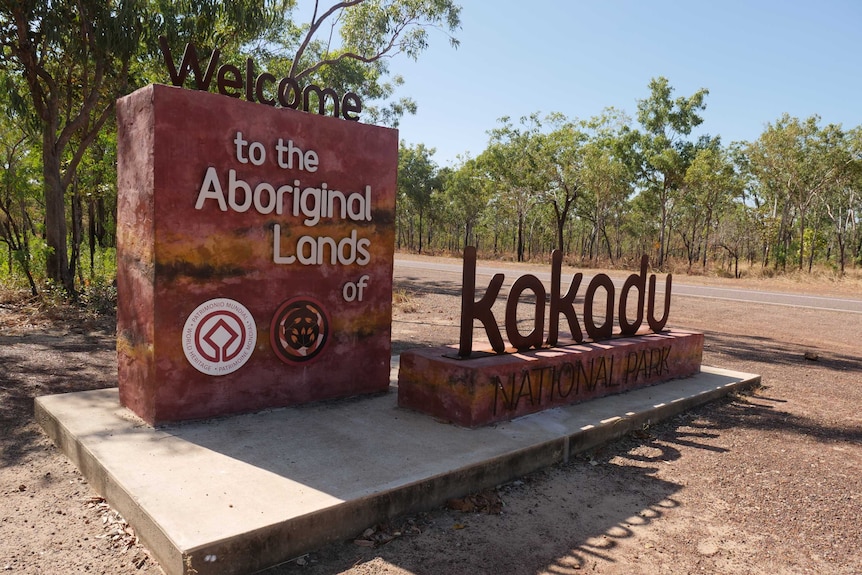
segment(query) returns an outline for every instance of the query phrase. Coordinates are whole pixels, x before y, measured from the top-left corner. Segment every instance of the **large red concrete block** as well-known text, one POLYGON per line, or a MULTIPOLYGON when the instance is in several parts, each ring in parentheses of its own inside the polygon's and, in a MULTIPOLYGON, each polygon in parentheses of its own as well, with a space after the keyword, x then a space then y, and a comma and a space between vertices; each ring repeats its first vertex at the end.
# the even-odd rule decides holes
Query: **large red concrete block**
POLYGON ((153 84, 118 101, 118 365, 121 402, 151 424, 216 416, 387 390, 389 381, 392 273, 398 136, 395 130, 253 103, 214 94, 153 84))
POLYGON ((475 427, 508 420, 547 409, 575 403, 695 374, 701 370, 704 334, 677 330, 658 333, 506 354, 492 354, 466 359, 457 357, 457 345, 413 350, 401 354, 398 384, 398 405, 467 427, 475 427))

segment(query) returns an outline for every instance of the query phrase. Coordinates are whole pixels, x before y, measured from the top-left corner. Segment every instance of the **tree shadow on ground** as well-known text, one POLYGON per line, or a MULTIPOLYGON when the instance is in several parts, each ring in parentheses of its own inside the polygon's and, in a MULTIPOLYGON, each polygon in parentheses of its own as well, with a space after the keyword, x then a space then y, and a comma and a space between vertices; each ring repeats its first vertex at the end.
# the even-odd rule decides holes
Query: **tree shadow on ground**
POLYGON ((584 476, 597 475, 593 489, 600 494, 601 509, 617 506, 616 500, 631 499, 632 494, 639 495, 640 508, 634 505, 630 514, 621 513, 622 519, 600 532, 594 528, 601 524, 601 516, 589 511, 598 506, 594 505, 587 508, 585 522, 588 529, 580 541, 575 541, 568 552, 538 566, 539 570, 555 573, 579 572, 588 567, 589 560, 596 559, 608 563, 616 562, 611 554, 624 540, 636 537, 638 532, 664 516, 669 510, 681 506, 671 495, 655 502, 644 497, 659 479, 654 476, 660 465, 676 462, 684 458, 682 448, 698 449, 720 454, 729 450, 707 442, 719 438, 716 427, 709 422, 701 419, 680 425, 678 417, 672 422, 665 422, 656 430, 633 431, 619 440, 579 455, 562 469, 584 482, 584 476), (582 465, 584 461, 600 469, 591 472, 582 465))
POLYGON ((700 449, 720 454, 728 450, 708 443, 718 437, 718 426, 701 418, 696 421, 664 423, 659 430, 635 431, 618 440, 575 455, 566 463, 532 473, 495 489, 504 502, 502 514, 462 513, 440 508, 414 518, 397 518, 391 525, 423 525, 421 536, 404 535, 390 544, 371 549, 356 546, 350 541, 334 543, 307 556, 302 566, 292 562, 264 571, 268 575, 282 575, 300 571, 316 575, 340 572, 366 563, 380 573, 401 570, 417 575, 492 573, 506 575, 543 572, 560 573, 583 572, 592 560, 613 564, 615 549, 681 505, 676 495, 682 485, 655 477, 659 466, 684 459, 683 448, 700 449), (564 529, 559 529, 561 513, 566 516, 564 529))
MULTIPOLYGON (((390 565, 420 575, 443 572, 455 574, 486 573, 514 574, 526 572, 579 573, 597 563, 613 564, 618 548, 681 503, 675 495, 681 486, 655 477, 655 471, 661 464, 685 460, 685 450, 697 449, 722 454, 732 450, 718 440, 731 428, 787 437, 789 442, 803 440, 834 444, 862 444, 862 426, 793 413, 791 404, 780 396, 780 388, 759 388, 754 394, 736 395, 710 403, 586 453, 574 456, 570 463, 536 473, 498 489, 504 499, 518 494, 518 482, 530 491, 509 507, 510 519, 464 518, 439 509, 432 512, 428 534, 378 549, 360 549, 348 542, 332 545, 312 555, 318 563, 309 573, 334 573, 366 562, 387 572, 390 565), (557 473, 565 473, 565 482, 574 488, 562 498, 543 492, 543 480, 557 473), (549 528, 563 506, 571 515, 563 534, 549 528), (475 550, 475 555, 465 559, 462 552, 447 554, 446 550, 467 546, 475 550), (465 524, 463 532, 453 525, 465 524), (411 545, 409 552, 399 546, 411 545), (472 530, 467 538, 462 533, 472 530)), ((817 361, 805 360, 805 351, 817 349, 756 336, 739 337, 713 333, 707 337, 713 352, 749 364, 778 364, 791 367, 804 366, 829 372, 862 372, 862 358, 821 350, 817 361)), ((268 574, 292 573, 298 568, 290 563, 268 574)))
MULTIPOLYGON (((263 571, 267 575, 282 575, 300 571, 314 575, 337 573, 365 563, 380 569, 368 572, 404 571, 417 575, 435 574, 460 575, 483 573, 512 575, 537 572, 551 564, 575 570, 585 565, 587 556, 602 556, 624 539, 636 536, 637 526, 645 526, 679 505, 674 495, 682 486, 653 477, 656 468, 640 465, 592 465, 590 455, 584 454, 568 463, 538 471, 496 488, 496 492, 506 505, 500 514, 452 511, 440 508, 411 517, 394 518, 389 525, 375 526, 378 530, 398 531, 397 541, 375 548, 365 548, 348 541, 331 544, 307 556, 301 566, 291 562, 263 571), (549 516, 558 514, 564 508, 570 519, 565 530, 555 530, 549 516), (572 479, 563 491, 559 491, 561 473, 572 479), (402 526, 420 526, 412 534, 402 526), (560 549, 579 551, 561 555, 560 549)), ((677 459, 680 452, 669 449, 664 452, 666 459, 677 459)))
POLYGON ((862 356, 837 353, 827 349, 821 349, 815 339, 808 345, 789 343, 767 337, 751 335, 727 334, 718 332, 704 331, 707 350, 738 361, 795 366, 800 365, 817 365, 823 368, 844 371, 858 371, 862 374, 862 356), (812 358, 807 360, 806 353, 812 358))
POLYGON ((416 276, 400 276, 393 281, 393 289, 396 293, 400 290, 419 297, 427 295, 437 295, 456 296, 460 298, 462 289, 460 280, 431 280, 416 276))
POLYGON ((40 448, 40 442, 44 439, 34 421, 34 399, 41 396, 117 386, 114 334, 103 331, 88 334, 68 333, 52 335, 39 333, 0 337, 0 437, 0 466, 15 466, 32 451, 40 448))
POLYGON ((836 425, 823 422, 778 408, 783 400, 756 395, 718 402, 709 408, 708 416, 718 430, 734 428, 746 428, 762 431, 770 431, 782 434, 801 436, 827 443, 851 443, 862 444, 862 426, 854 425, 836 425))

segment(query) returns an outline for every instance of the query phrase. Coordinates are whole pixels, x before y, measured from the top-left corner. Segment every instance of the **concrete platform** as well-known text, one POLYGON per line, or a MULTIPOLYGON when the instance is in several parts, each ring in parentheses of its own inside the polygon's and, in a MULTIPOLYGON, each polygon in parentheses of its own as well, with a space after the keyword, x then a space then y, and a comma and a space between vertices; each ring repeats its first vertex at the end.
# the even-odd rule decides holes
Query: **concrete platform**
POLYGON ((567 407, 557 408, 496 425, 472 430, 453 426, 398 407, 395 390, 380 396, 271 411, 152 429, 119 404, 117 388, 42 397, 36 400, 36 419, 110 504, 123 514, 168 575, 196 573, 200 575, 250 573, 286 561, 335 540, 353 537, 385 518, 432 508, 451 498, 503 483, 639 428, 761 381, 758 375, 704 367, 699 375, 567 407))

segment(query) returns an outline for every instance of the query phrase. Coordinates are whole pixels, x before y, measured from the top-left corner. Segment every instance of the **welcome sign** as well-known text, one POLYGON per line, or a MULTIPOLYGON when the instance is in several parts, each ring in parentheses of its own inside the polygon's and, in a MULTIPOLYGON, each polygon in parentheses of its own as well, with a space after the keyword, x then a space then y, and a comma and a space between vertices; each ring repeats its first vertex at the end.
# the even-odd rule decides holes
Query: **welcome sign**
POLYGON ((216 94, 152 84, 118 101, 118 363, 121 402, 151 424, 243 412, 387 390, 389 382, 392 272, 398 135, 395 130, 253 103, 216 94))

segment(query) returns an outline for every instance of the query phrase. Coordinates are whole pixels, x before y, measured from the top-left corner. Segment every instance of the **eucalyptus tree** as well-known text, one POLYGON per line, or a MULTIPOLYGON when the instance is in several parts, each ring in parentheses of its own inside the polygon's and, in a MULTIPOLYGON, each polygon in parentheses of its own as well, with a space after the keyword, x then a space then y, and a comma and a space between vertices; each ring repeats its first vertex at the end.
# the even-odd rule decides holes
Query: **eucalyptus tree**
POLYGON ((663 267, 667 251, 672 213, 677 193, 683 184, 686 169, 695 155, 697 145, 685 138, 691 134, 692 130, 703 122, 700 112, 706 108, 705 99, 709 92, 704 87, 688 97, 672 98, 673 89, 665 77, 651 79, 649 84, 650 96, 637 102, 637 118, 643 130, 639 137, 638 150, 640 157, 640 173, 645 193, 655 195, 659 209, 658 265, 663 267))
POLYGON ((72 247, 70 255, 70 267, 73 271, 77 269, 80 278, 82 274, 81 255, 81 246, 85 238, 89 254, 89 275, 91 280, 95 279, 96 269, 95 258, 97 250, 115 247, 117 194, 116 193, 116 168, 117 158, 116 131, 112 129, 103 129, 88 149, 71 184, 71 201, 72 247))
POLYGON ((812 116, 803 121, 785 114, 778 121, 769 124, 759 138, 748 146, 747 152, 750 168, 760 184, 760 188, 771 206, 773 220, 777 221, 776 253, 775 266, 785 267, 790 254, 795 225, 797 262, 800 270, 804 267, 807 217, 818 195, 840 175, 841 162, 836 160, 834 150, 840 143, 837 126, 819 127, 819 116, 812 116))
POLYGON ((224 3, 214 1, 182 2, 119 0, 22 0, 0 5, 0 42, 3 46, 0 65, 12 81, 6 83, 15 104, 22 113, 27 113, 32 127, 41 137, 45 232, 49 252, 46 261, 46 276, 71 293, 75 293, 74 274, 70 264, 67 241, 66 192, 75 177, 87 150, 113 115, 115 100, 135 86, 141 57, 147 45, 154 47, 151 34, 159 28, 172 28, 178 33, 195 24, 210 32, 230 28, 250 33, 272 22, 259 18, 269 3, 263 0, 224 3))
MULTIPOLYGON (((510 231, 517 230, 517 215, 511 204, 506 199, 500 189, 498 179, 494 177, 488 180, 491 192, 489 199, 485 208, 481 213, 477 228, 485 233, 482 235, 489 234, 490 249, 495 257, 505 252, 508 241, 508 235, 510 231)), ((517 236, 513 234, 512 249, 517 245, 517 236)))
POLYGON ((47 258, 47 276, 73 293, 74 277, 69 267, 65 202, 65 193, 89 145, 95 138, 113 111, 113 102, 126 88, 131 61, 139 49, 139 3, 131 2, 116 3, 78 1, 37 2, 24 1, 3 4, 0 10, 0 41, 3 45, 2 66, 11 78, 21 78, 16 82, 7 82, 7 87, 13 89, 19 110, 29 112, 32 125, 41 136, 42 170, 45 210, 45 233, 49 251, 47 258))
POLYGON ((684 176, 680 201, 680 219, 679 232, 683 240, 690 270, 696 260, 700 259, 702 267, 706 269, 710 242, 710 232, 717 227, 718 221, 733 201, 742 195, 742 180, 738 177, 735 166, 726 150, 720 146, 720 142, 717 138, 706 147, 698 149, 684 176))
POLYGON ((574 212, 575 203, 583 191, 583 147, 587 137, 580 123, 568 120, 563 114, 555 113, 541 118, 537 112, 528 117, 521 118, 519 127, 514 126, 508 117, 500 119, 501 127, 491 131, 491 141, 485 156, 494 166, 492 172, 497 179, 502 192, 512 205, 517 215, 517 250, 519 262, 524 258, 526 224, 530 209, 540 204, 547 204, 549 216, 531 220, 531 229, 535 229, 541 219, 553 218, 555 242, 558 249, 565 250, 565 228, 574 212))
POLYGON ((272 29, 250 47, 253 52, 265 60, 270 71, 295 80, 299 85, 315 83, 343 92, 351 91, 359 95, 363 102, 363 118, 365 122, 397 126, 400 117, 406 113, 416 113, 417 103, 409 97, 393 98, 395 91, 405 83, 403 77, 389 74, 389 62, 398 55, 416 60, 429 45, 434 33, 444 36, 452 47, 458 47, 459 41, 454 35, 461 25, 460 16, 461 8, 451 0, 344 0, 325 6, 314 0, 308 23, 297 23, 286 17, 282 26, 272 29))
MULTIPOLYGON (((424 144, 408 145, 402 141, 399 147, 398 180, 398 199, 415 214, 418 220, 418 252, 422 254, 423 246, 423 227, 432 203, 432 193, 441 186, 438 175, 439 168, 432 158, 435 152, 434 148, 427 148, 424 144)), ((411 233, 410 238, 411 250, 413 247, 411 233)), ((408 225, 412 227, 412 220, 408 220, 408 225)))
POLYGON ((510 209, 514 215, 516 224, 515 247, 517 261, 525 261, 525 238, 527 217, 531 209, 541 201, 541 195, 547 188, 547 181, 544 177, 546 172, 540 167, 541 158, 539 153, 541 137, 541 125, 537 116, 533 116, 521 119, 522 128, 513 126, 509 117, 504 117, 499 120, 501 126, 490 131, 490 141, 485 153, 489 163, 489 170, 496 186, 498 199, 510 209))
POLYGON ((849 187, 855 191, 849 204, 847 216, 848 242, 852 247, 852 256, 856 265, 862 265, 862 126, 857 126, 850 133, 850 148, 853 160, 850 170, 849 187))
POLYGON ((842 142, 832 150, 832 160, 836 167, 836 174, 825 187, 819 203, 832 225, 833 235, 838 248, 839 275, 844 276, 846 271, 847 246, 857 246, 862 239, 856 240, 862 215, 862 126, 848 131, 839 131, 835 134, 842 142))
POLYGON ((476 158, 469 158, 464 161, 455 169, 447 171, 443 181, 443 186, 449 209, 449 215, 458 226, 461 233, 460 249, 466 248, 469 244, 477 247, 476 227, 481 220, 490 199, 493 188, 492 182, 487 173, 487 157, 483 154, 476 158))
POLYGON ((542 196, 543 200, 551 206, 556 226, 556 239, 557 249, 565 252, 564 231, 578 200, 584 192, 585 162, 585 145, 588 138, 583 122, 571 121, 561 114, 551 114, 545 119, 554 128, 548 133, 541 136, 538 148, 539 157, 537 163, 543 173, 543 177, 546 182, 542 196))
POLYGON ((584 124, 590 137, 583 147, 583 167, 582 172, 583 192, 577 206, 577 211, 581 218, 593 224, 587 251, 590 259, 599 254, 599 244, 603 239, 611 263, 621 255, 622 232, 623 220, 633 190, 635 175, 632 161, 632 132, 628 128, 630 119, 622 112, 609 108, 599 116, 592 118, 584 124))
POLYGON ((630 209, 623 223, 624 236, 626 244, 621 251, 635 256, 652 253, 657 253, 659 249, 660 220, 654 216, 660 212, 659 197, 655 194, 638 193, 630 199, 630 209))
POLYGON ((35 236, 37 231, 33 223, 35 207, 37 203, 38 191, 33 183, 38 172, 37 151, 25 133, 6 115, 0 115, 0 243, 6 243, 8 274, 12 274, 16 263, 26 278, 32 294, 36 296, 38 292, 32 269, 31 239, 35 236))
POLYGON ((715 244, 724 250, 732 267, 734 278, 741 278, 741 273, 739 267, 739 261, 753 252, 752 245, 759 237, 756 220, 754 222, 755 209, 741 201, 729 203, 723 210, 722 216, 716 223, 714 237, 715 244))

